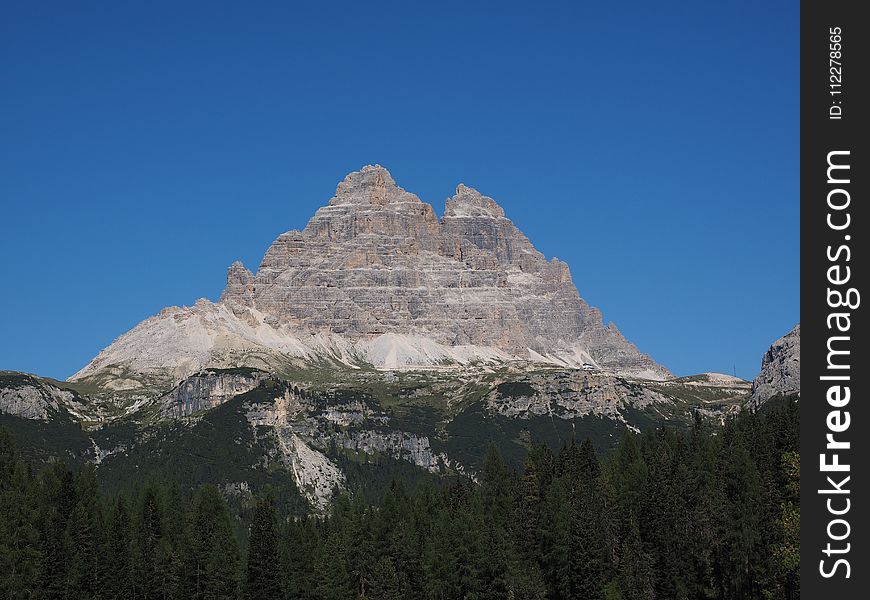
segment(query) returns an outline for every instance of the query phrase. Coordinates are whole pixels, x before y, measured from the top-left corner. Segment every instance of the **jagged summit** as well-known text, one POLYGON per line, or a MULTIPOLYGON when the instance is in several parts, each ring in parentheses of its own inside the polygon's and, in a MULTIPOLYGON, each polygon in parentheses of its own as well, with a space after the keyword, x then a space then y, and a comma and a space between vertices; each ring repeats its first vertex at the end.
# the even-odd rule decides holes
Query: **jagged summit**
POLYGON ((453 197, 448 199, 445 207, 444 218, 469 217, 505 218, 505 211, 496 201, 489 197, 483 195, 475 189, 459 183, 453 197))
POLYGON ((587 364, 628 375, 660 379, 671 375, 624 338, 614 326, 602 323, 601 312, 582 301, 564 262, 548 260, 508 218, 496 201, 461 183, 448 201, 440 222, 431 206, 397 185, 387 169, 375 164, 347 175, 328 204, 319 208, 303 230, 291 230, 277 237, 254 273, 237 261, 228 268, 227 285, 218 303, 175 309, 147 320, 120 338, 74 377, 87 377, 112 366, 136 372, 172 369, 174 378, 203 367, 241 364, 268 368, 294 357, 305 360, 326 356, 353 365, 367 363, 382 368, 450 367, 474 361, 499 362, 519 360, 577 367, 587 364))
POLYGON ((421 200, 398 186, 387 169, 379 165, 367 165, 359 171, 349 173, 337 187, 335 195, 329 202, 330 206, 346 204, 371 205, 382 206, 406 202, 421 204, 421 200))

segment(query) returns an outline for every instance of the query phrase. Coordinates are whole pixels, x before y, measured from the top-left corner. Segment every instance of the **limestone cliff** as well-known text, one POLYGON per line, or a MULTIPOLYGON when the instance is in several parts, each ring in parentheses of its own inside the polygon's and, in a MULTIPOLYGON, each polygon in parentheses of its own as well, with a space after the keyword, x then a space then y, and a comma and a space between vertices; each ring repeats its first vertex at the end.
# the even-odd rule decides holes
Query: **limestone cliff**
POLYGON ((755 408, 774 396, 800 394, 800 323, 792 331, 775 341, 763 356, 761 371, 752 384, 752 389, 749 406, 755 408))

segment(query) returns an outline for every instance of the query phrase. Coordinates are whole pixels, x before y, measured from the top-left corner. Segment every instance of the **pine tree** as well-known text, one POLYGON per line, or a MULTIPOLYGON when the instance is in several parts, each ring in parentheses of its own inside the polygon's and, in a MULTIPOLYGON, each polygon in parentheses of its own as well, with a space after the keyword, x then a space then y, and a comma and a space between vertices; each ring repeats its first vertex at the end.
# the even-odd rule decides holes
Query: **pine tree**
POLYGON ((425 597, 431 600, 445 600, 455 598, 458 590, 456 557, 450 529, 450 519, 446 508, 443 508, 432 516, 432 525, 424 544, 423 555, 423 572, 425 584, 425 597))
POLYGON ((162 600, 171 595, 174 587, 171 574, 172 556, 170 543, 166 538, 163 510, 159 497, 159 490, 150 484, 144 491, 138 516, 134 541, 135 562, 137 567, 136 597, 145 600, 162 600))
POLYGON ((496 446, 490 442, 484 459, 480 485, 480 492, 483 503, 483 512, 492 524, 506 525, 511 511, 511 492, 512 484, 511 475, 504 462, 496 446))
POLYGON ((572 561, 571 550, 571 509, 567 490, 564 482, 561 478, 554 481, 547 494, 542 512, 541 527, 541 563, 546 582, 554 598, 569 599, 572 593, 571 576, 572 561))
POLYGON ((84 600, 95 598, 100 594, 100 585, 102 578, 101 553, 103 546, 103 527, 98 486, 95 471, 90 467, 79 473, 76 484, 77 494, 77 503, 71 515, 68 526, 70 543, 69 572, 67 595, 84 600))
POLYGON ((520 530, 518 534, 521 546, 527 558, 536 557, 538 553, 540 541, 540 519, 543 502, 553 478, 555 461, 552 451, 546 445, 538 445, 531 448, 523 463, 523 473, 518 486, 518 496, 517 503, 519 508, 518 519, 520 530))
POLYGON ((39 532, 36 525, 37 516, 34 485, 30 475, 22 462, 14 462, 13 452, 3 448, 3 431, 0 429, 0 470, 3 474, 3 478, 0 482, 0 597, 16 600, 36 597, 38 588, 40 555, 39 532))
POLYGON ((178 579, 179 596, 191 599, 228 600, 236 598, 238 593, 238 549, 225 501, 215 486, 205 485, 198 488, 189 512, 180 554, 181 572, 178 579))
POLYGON ((289 524, 283 537, 280 552, 280 560, 286 583, 287 597, 294 600, 312 600, 315 596, 316 580, 315 561, 320 543, 319 537, 320 533, 313 518, 304 518, 289 524))
POLYGON ((722 484, 725 498, 724 517, 722 528, 723 547, 719 559, 721 574, 720 584, 723 596, 727 598, 751 597, 757 590, 760 574, 758 570, 763 562, 761 558, 763 522, 761 517, 763 502, 762 480, 757 468, 748 451, 742 435, 735 434, 726 444, 721 458, 722 484))
POLYGON ((630 515, 627 534, 622 543, 621 562, 619 576, 623 600, 654 600, 655 594, 651 564, 651 559, 645 548, 641 538, 637 521, 634 515, 630 515))
POLYGON ((480 518, 471 522, 478 530, 483 558, 478 569, 481 590, 480 598, 494 600, 508 596, 510 568, 516 559, 516 549, 512 532, 513 500, 512 488, 514 484, 511 475, 495 445, 490 443, 484 461, 480 486, 480 518))
POLYGON ((17 454, 12 436, 5 427, 0 426, 0 494, 6 487, 10 483, 17 463, 17 454))
POLYGON ((453 562, 456 572, 453 578, 455 582, 455 591, 458 598, 478 598, 483 584, 482 574, 488 557, 486 553, 487 548, 483 539, 483 521, 480 514, 480 504, 470 499, 468 503, 463 505, 461 509, 454 512, 450 521, 451 529, 451 542, 455 558, 453 562))
POLYGON ((134 597, 134 575, 132 553, 132 538, 129 509, 125 498, 121 495, 117 500, 111 515, 107 529, 103 591, 104 597, 108 600, 123 600, 134 597))
POLYGON ((370 511, 365 501, 363 492, 360 488, 354 495, 350 509, 350 541, 348 547, 348 563, 354 587, 360 597, 368 597, 368 591, 372 583, 374 565, 379 556, 386 554, 388 547, 388 537, 394 522, 392 518, 390 507, 391 490, 387 490, 380 512, 370 511))
POLYGON ((603 585, 603 565, 604 551, 601 535, 601 524, 599 498, 591 482, 588 488, 578 494, 571 511, 570 534, 570 586, 572 597, 595 600, 601 596, 603 585))
POLYGON ((721 541, 719 526, 724 503, 718 479, 718 438, 714 437, 699 413, 695 413, 694 420, 689 436, 686 463, 686 477, 684 492, 687 509, 686 549, 692 577, 689 586, 689 596, 697 598, 714 598, 718 586, 716 582, 716 556, 720 553, 719 548, 721 541))
POLYGON ((266 489, 258 501, 255 512, 250 534, 247 557, 247 563, 244 590, 244 597, 249 600, 278 600, 283 597, 282 586, 278 564, 278 538, 276 524, 274 493, 271 489, 266 489))
POLYGON ((782 597, 790 600, 799 598, 800 594, 800 506, 799 502, 800 490, 800 458, 798 452, 784 452, 782 459, 783 468, 787 475, 784 489, 786 496, 780 505, 780 516, 777 522, 779 542, 773 547, 772 554, 773 566, 776 579, 774 586, 775 591, 782 597))
POLYGON ((69 557, 71 553, 71 544, 68 533, 69 518, 75 508, 77 500, 74 475, 63 463, 55 463, 43 472, 41 480, 42 496, 40 522, 40 532, 42 563, 40 587, 43 591, 44 597, 50 600, 58 600, 66 598, 68 585, 69 567, 69 557))
POLYGON ((317 578, 315 599, 320 600, 346 600, 354 597, 354 588, 346 556, 347 550, 345 539, 340 530, 334 529, 326 534, 319 548, 315 566, 317 578))
POLYGON ((382 556, 375 561, 372 572, 371 581, 371 586, 367 593, 360 596, 369 600, 400 600, 409 597, 404 590, 403 583, 391 559, 386 556, 382 556))
POLYGON ((682 437, 671 429, 661 428, 653 434, 644 437, 644 452, 649 468, 647 491, 643 504, 644 508, 639 519, 654 565, 654 584, 657 596, 682 600, 687 598, 690 586, 694 578, 689 571, 687 541, 688 523, 688 507, 684 501, 685 496, 684 483, 688 474, 684 467, 684 451, 682 437))

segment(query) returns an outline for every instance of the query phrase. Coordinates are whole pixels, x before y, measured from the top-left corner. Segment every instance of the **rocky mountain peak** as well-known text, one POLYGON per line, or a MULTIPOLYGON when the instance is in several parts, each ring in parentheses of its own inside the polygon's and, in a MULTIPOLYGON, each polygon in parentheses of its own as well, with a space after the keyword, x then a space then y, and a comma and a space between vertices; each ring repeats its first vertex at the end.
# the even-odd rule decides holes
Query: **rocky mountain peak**
POLYGON ((253 280, 253 275, 250 270, 247 269, 242 262, 237 260, 232 263, 227 272, 227 284, 241 284, 245 285, 249 283, 253 280))
POLYGON ((379 165, 367 165, 359 171, 349 173, 337 187, 335 195, 329 202, 329 206, 335 206, 349 204, 383 206, 398 203, 407 202, 421 204, 419 199, 398 186, 387 169, 379 165))
POLYGON ((447 200, 444 214, 444 218, 467 217, 505 218, 505 213, 502 207, 493 199, 480 193, 475 189, 460 183, 456 189, 455 195, 447 200))
POLYGON ((237 260, 232 263, 227 272, 227 284, 225 290, 222 295, 222 298, 229 298, 233 297, 238 298, 249 299, 252 297, 254 289, 253 287, 255 278, 253 273, 245 267, 242 262, 237 260))
POLYGON ((625 339, 614 326, 605 326, 598 310, 588 305, 579 295, 566 264, 546 258, 508 218, 495 200, 465 185, 458 185, 440 222, 431 206, 398 186, 386 169, 376 164, 346 175, 327 205, 320 207, 304 229, 284 232, 271 244, 255 274, 236 261, 227 271, 227 286, 218 303, 176 310, 148 320, 110 346, 77 376, 95 373, 107 365, 122 364, 132 370, 172 368, 173 376, 220 365, 268 368, 290 357, 309 358, 326 354, 352 364, 365 363, 388 369, 460 365, 472 362, 534 361, 574 367, 590 363, 625 374, 662 380, 671 374, 625 339), (163 345, 157 353, 152 344, 163 345))
POLYGON ((291 240, 316 239, 342 242, 361 237, 387 239, 413 239, 416 243, 428 247, 434 246, 438 231, 438 220, 431 206, 397 185, 388 171, 379 165, 373 165, 348 174, 338 186, 334 197, 313 216, 303 232, 289 232, 282 236, 291 240))

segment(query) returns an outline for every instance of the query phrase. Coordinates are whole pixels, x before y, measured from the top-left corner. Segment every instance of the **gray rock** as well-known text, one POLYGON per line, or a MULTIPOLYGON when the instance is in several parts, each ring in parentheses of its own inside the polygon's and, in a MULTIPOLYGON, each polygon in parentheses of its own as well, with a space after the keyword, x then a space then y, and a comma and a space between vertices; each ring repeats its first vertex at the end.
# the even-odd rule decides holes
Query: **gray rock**
POLYGON ((229 269, 227 286, 220 300, 239 314, 246 308, 268 315, 267 321, 274 327, 286 326, 311 333, 338 333, 354 341, 389 333, 422 337, 447 346, 468 345, 493 347, 520 358, 529 358, 529 349, 543 356, 585 350, 600 367, 633 374, 664 377, 670 374, 624 338, 613 325, 604 326, 600 312, 583 302, 572 282, 568 266, 556 259, 547 260, 508 218, 497 202, 462 184, 447 202, 443 219, 439 222, 432 207, 396 185, 384 167, 370 166, 346 176, 328 205, 318 210, 305 229, 281 234, 268 250, 255 275, 236 263, 229 269))
POLYGON ((214 408, 238 395, 256 388, 268 374, 260 371, 241 372, 207 371, 190 377, 180 383, 173 389, 161 397, 158 402, 161 418, 178 418, 190 416, 196 413, 214 408))
POLYGON ((760 374, 753 380, 749 407, 754 409, 773 397, 781 395, 800 395, 800 323, 794 329, 781 338, 775 341, 763 356, 760 374))
POLYGON ((0 373, 0 413, 7 414, 27 419, 47 421, 53 418, 63 416, 83 421, 97 419, 87 401, 71 390, 62 389, 37 376, 22 373, 5 371, 0 373))

